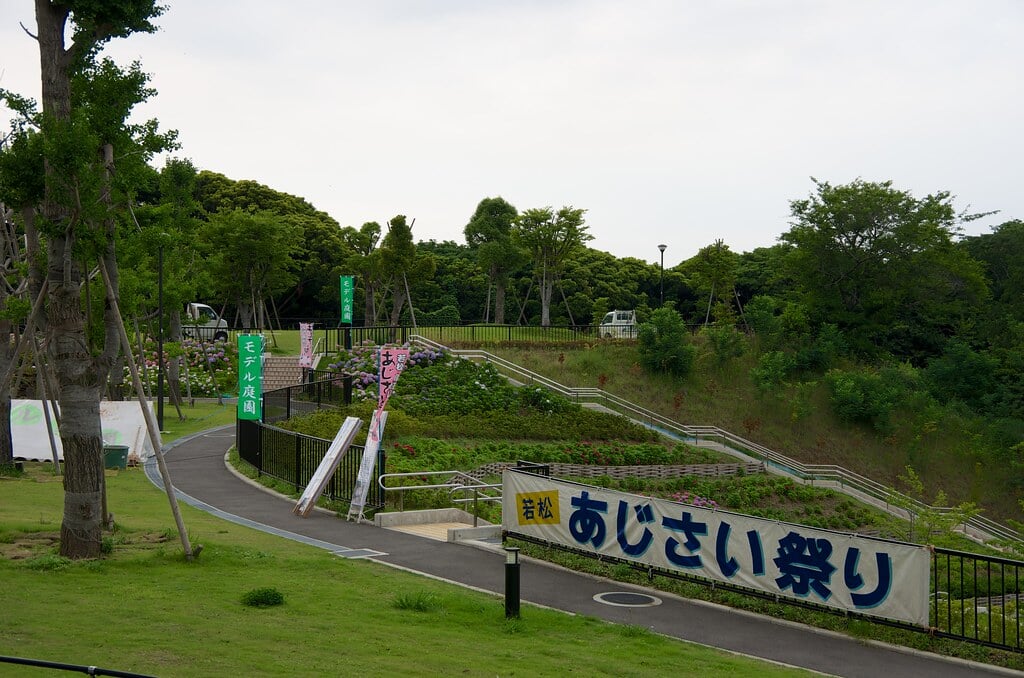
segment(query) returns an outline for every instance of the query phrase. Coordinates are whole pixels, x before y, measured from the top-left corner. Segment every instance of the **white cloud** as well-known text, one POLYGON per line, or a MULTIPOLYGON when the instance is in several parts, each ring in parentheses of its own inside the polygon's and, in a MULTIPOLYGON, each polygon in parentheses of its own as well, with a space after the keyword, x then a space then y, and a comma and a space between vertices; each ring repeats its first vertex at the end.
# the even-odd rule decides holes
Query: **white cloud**
MULTIPOLYGON (((958 206, 1003 212, 970 228, 973 233, 1024 213, 1016 161, 1024 150, 1016 119, 1024 101, 1017 69, 1023 57, 1024 6, 1013 0, 927 2, 923 0, 660 2, 656 0, 525 2, 248 2, 243 5, 171 0, 157 36, 135 36, 110 47, 118 60, 140 59, 160 95, 139 112, 181 132, 182 152, 199 166, 303 196, 347 226, 400 214, 416 217, 416 237, 462 241, 462 229, 480 199, 500 194, 521 209, 545 205, 586 207, 595 248, 657 262, 657 243, 667 243, 666 265, 673 265, 719 237, 739 252, 772 243, 787 227, 788 202, 811 191, 810 175, 836 183, 887 179, 918 195, 947 189, 958 196, 958 206)), ((19 16, 9 12, 0 25, 0 86, 38 97, 38 58, 16 21, 34 26, 29 2, 19 16)))

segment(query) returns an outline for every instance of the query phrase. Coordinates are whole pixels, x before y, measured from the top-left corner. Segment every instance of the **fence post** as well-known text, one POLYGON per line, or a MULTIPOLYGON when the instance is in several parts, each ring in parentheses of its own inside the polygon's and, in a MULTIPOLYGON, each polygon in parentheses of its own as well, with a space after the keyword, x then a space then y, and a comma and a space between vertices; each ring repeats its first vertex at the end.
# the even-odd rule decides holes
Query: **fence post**
POLYGON ((253 422, 249 422, 247 426, 256 426, 256 432, 253 438, 255 438, 257 449, 258 471, 258 475, 262 476, 264 469, 263 460, 264 462, 264 431, 262 421, 257 421, 253 422))
POLYGON ((301 492, 304 486, 301 482, 301 444, 302 440, 301 436, 296 435, 294 438, 295 442, 295 484, 297 491, 301 492))
MULTIPOLYGON (((386 473, 386 453, 382 446, 377 450, 377 476, 372 485, 377 498, 377 504, 383 509, 385 505, 385 491, 380 487, 379 476, 386 473)), ((404 494, 400 492, 399 495, 404 494)))

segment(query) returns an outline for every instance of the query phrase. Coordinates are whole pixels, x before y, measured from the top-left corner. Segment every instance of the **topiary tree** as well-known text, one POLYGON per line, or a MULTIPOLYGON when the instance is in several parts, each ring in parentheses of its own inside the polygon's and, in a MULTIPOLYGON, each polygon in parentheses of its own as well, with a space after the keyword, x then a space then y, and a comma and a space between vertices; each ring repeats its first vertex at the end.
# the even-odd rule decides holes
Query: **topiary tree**
POLYGON ((650 372, 664 372, 677 377, 686 377, 690 372, 693 365, 696 349, 690 342, 689 334, 682 318, 674 309, 670 303, 652 313, 649 321, 640 325, 638 329, 638 345, 641 365, 650 372))

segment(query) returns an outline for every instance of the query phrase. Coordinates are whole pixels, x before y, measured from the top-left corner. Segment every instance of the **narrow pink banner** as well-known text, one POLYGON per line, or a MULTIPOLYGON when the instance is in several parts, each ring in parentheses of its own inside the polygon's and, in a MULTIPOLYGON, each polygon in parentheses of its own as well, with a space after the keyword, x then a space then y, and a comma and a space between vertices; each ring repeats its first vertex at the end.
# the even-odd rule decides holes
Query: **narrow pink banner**
POLYGON ((410 354, 409 349, 397 349, 384 347, 379 350, 379 371, 378 410, 383 410, 392 392, 400 374, 406 365, 410 354))
POLYGON ((299 366, 306 368, 312 367, 313 355, 313 323, 300 323, 300 349, 299 366))

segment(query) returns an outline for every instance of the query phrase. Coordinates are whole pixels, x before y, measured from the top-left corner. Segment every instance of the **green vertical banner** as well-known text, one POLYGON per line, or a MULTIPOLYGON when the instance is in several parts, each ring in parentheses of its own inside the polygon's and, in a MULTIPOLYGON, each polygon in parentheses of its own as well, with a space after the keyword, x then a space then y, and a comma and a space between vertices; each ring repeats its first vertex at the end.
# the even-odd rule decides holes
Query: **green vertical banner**
POLYGON ((249 420, 262 420, 262 353, 263 339, 261 335, 238 335, 239 362, 238 367, 238 385, 237 418, 249 420))
POLYGON ((354 280, 354 276, 340 276, 341 324, 352 324, 353 320, 353 308, 354 280))

